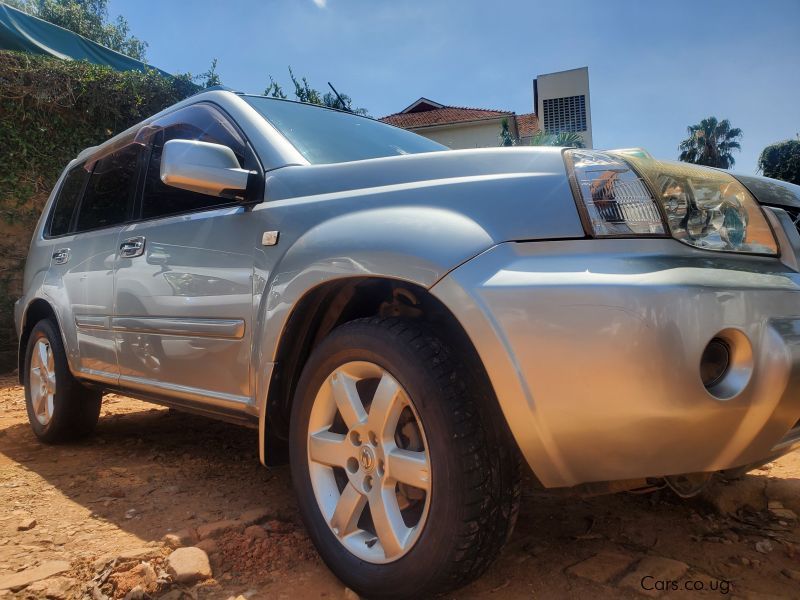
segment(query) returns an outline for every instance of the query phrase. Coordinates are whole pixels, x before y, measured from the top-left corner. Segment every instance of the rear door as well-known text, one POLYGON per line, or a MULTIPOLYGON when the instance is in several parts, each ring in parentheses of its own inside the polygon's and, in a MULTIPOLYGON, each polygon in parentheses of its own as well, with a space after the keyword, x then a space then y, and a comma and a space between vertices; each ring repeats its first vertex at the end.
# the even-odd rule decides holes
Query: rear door
MULTIPOLYGON (((131 217, 139 163, 144 146, 130 143, 106 155, 74 168, 65 178, 62 190, 77 188, 83 180, 83 193, 77 196, 77 207, 70 216, 57 203, 49 228, 53 244, 51 263, 48 275, 48 293, 55 296, 57 306, 63 311, 60 317, 66 334, 74 333, 76 338, 70 346, 77 349, 77 355, 70 360, 85 377, 115 384, 119 374, 114 336, 110 326, 114 300, 114 270, 119 236, 123 226, 131 217)), ((59 196, 59 202, 73 197, 71 192, 59 196)))
POLYGON ((137 220, 122 231, 116 271, 116 307, 113 321, 119 357, 121 385, 145 393, 150 392, 180 400, 213 404, 219 409, 244 410, 251 397, 250 366, 253 308, 253 254, 261 235, 256 217, 248 209, 228 200, 167 186, 160 181, 160 162, 164 142, 175 139, 199 140, 226 145, 233 150, 244 169, 258 169, 255 156, 234 124, 214 105, 200 103, 174 112, 152 124, 139 137, 147 141, 148 153, 142 196, 137 209, 137 220))

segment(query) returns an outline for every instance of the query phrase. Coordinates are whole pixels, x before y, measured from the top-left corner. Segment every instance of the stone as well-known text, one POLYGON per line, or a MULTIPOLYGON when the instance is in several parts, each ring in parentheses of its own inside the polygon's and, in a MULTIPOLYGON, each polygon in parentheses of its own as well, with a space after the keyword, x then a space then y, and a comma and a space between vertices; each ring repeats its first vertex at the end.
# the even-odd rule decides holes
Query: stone
POLYGON ((780 572, 785 576, 793 581, 800 582, 800 571, 792 569, 785 568, 780 572))
POLYGON ((767 554, 773 550, 773 546, 770 540, 759 540, 755 545, 755 549, 759 552, 763 554, 767 554))
POLYGON ((267 533, 264 528, 258 525, 251 525, 244 530, 244 535, 249 538, 256 539, 262 539, 267 537, 267 533))
POLYGON ((137 585, 130 590, 124 597, 124 600, 144 600, 146 597, 146 590, 141 585, 137 585))
POLYGON ((107 564, 116 559, 119 561, 132 560, 142 560, 154 558, 161 554, 160 549, 156 547, 140 547, 118 553, 108 553, 95 560, 94 565, 95 570, 99 571, 107 564))
POLYGON ((217 554, 218 548, 216 543, 214 539, 209 538, 209 539, 202 540, 195 545, 195 547, 199 548, 205 552, 209 555, 217 554))
POLYGON ((244 529, 244 525, 239 520, 224 520, 201 525, 197 529, 197 533, 200 539, 213 538, 218 537, 225 533, 232 531, 240 532, 244 529))
POLYGON ((16 591, 25 587, 34 582, 52 577, 70 569, 70 563, 65 561, 46 561, 38 566, 25 569, 19 572, 9 575, 0 578, 0 590, 9 590, 16 591))
POLYGON ((169 533, 164 536, 163 541, 168 547, 175 549, 181 547, 193 545, 198 539, 196 532, 191 529, 182 529, 177 531, 169 533))
POLYGON ((781 507, 776 508, 770 508, 769 511, 773 517, 787 521, 798 521, 798 516, 793 510, 781 507))
POLYGON ((566 571, 568 574, 583 578, 598 583, 606 583, 610 581, 626 570, 636 559, 628 555, 610 552, 602 552, 589 558, 570 567, 566 571))
POLYGON ((360 596, 354 591, 350 588, 346 587, 344 591, 344 599, 347 600, 360 600, 360 596))
POLYGON ((25 517, 18 523, 17 528, 18 531, 27 531, 33 529, 37 525, 37 521, 31 517, 25 517))
POLYGON ((238 520, 242 523, 244 527, 248 527, 252 525, 260 524, 267 520, 271 515, 270 511, 264 508, 257 508, 246 511, 240 515, 238 520))
POLYGON ((79 584, 78 580, 69 577, 57 576, 35 582, 29 585, 26 589, 26 593, 30 593, 36 597, 41 597, 56 600, 65 600, 71 596, 71 590, 79 584))
POLYGON ((701 493, 700 497, 710 504, 719 513, 723 515, 736 515, 739 510, 745 507, 749 507, 757 511, 761 511, 767 508, 767 502, 764 495, 765 484, 760 478, 752 477, 745 477, 737 480, 729 481, 712 479, 701 493))
POLYGON ((688 565, 682 562, 664 557, 652 556, 645 556, 638 564, 633 571, 624 576, 619 583, 619 587, 626 588, 639 593, 653 597, 660 595, 664 590, 663 586, 656 585, 656 582, 668 582, 677 581, 688 571, 688 565))
POLYGON ((188 547, 175 550, 167 557, 167 568, 170 575, 175 582, 189 584, 204 580, 210 578, 212 574, 208 556, 202 549, 195 547, 188 547))

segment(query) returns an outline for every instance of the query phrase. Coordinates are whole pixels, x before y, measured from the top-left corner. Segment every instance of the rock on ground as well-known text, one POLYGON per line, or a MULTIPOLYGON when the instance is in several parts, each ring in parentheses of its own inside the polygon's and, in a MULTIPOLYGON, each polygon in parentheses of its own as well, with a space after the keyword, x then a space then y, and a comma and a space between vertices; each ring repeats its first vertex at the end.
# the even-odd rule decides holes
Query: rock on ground
MULTIPOLYGON (((648 579, 654 582, 671 581, 677 581, 688 571, 688 565, 682 562, 664 557, 652 556, 647 556, 640 561, 634 570, 626 575, 619 583, 619 587, 626 588, 636 592, 655 597, 661 594, 663 590, 653 589, 646 589, 643 585, 643 580, 648 579)), ((653 584, 653 588, 658 587, 653 584)))
POLYGON ((599 583, 606 583, 615 578, 627 569, 637 558, 620 553, 606 552, 602 552, 568 568, 567 573, 573 575, 599 583))
POLYGON ((29 568, 17 573, 0 578, 0 590, 8 589, 14 591, 24 588, 34 582, 54 576, 69 570, 71 565, 65 561, 47 561, 35 567, 29 568))
POLYGON ((168 572, 176 583, 192 583, 210 578, 212 574, 208 556, 202 549, 195 547, 188 547, 186 548, 180 548, 174 551, 168 556, 167 561, 168 572))
POLYGON ((225 533, 232 531, 241 532, 244 528, 243 522, 236 520, 225 520, 202 525, 197 528, 197 533, 200 539, 213 538, 218 537, 225 533))
POLYGON ((69 577, 57 576, 35 582, 30 585, 26 588, 26 593, 29 593, 36 597, 46 598, 56 600, 65 600, 71 597, 71 590, 80 583, 75 579, 69 577))

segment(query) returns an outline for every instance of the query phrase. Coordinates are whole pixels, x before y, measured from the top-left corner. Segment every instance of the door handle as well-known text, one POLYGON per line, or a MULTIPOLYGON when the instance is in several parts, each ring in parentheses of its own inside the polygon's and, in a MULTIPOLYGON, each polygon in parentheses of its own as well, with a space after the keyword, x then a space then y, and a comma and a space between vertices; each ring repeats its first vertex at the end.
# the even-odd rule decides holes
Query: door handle
POLYGON ((124 240, 120 245, 120 256, 124 258, 131 258, 140 256, 144 253, 146 239, 142 235, 124 240))
POLYGON ((54 264, 61 265, 66 264, 70 260, 71 256, 71 252, 69 248, 63 248, 55 251, 52 255, 52 259, 54 264))

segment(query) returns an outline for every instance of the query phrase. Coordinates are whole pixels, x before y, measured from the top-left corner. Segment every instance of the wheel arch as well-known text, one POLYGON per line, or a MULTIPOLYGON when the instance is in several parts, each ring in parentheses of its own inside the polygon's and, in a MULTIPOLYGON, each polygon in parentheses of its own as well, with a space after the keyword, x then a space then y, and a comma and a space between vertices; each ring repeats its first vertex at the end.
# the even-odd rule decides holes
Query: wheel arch
POLYGON ((24 384, 25 355, 28 342, 31 333, 35 325, 40 321, 44 319, 51 319, 57 328, 59 333, 62 337, 62 342, 66 346, 61 326, 56 312, 50 303, 45 299, 40 297, 35 297, 27 306, 25 310, 21 321, 18 351, 18 374, 20 385, 24 384))
POLYGON ((287 436, 293 397, 302 370, 312 351, 330 331, 340 324, 359 318, 374 316, 401 316, 425 321, 469 362, 477 376, 485 383, 487 392, 497 406, 492 386, 476 350, 461 324, 445 304, 424 287, 408 281, 376 276, 366 276, 337 279, 322 283, 307 291, 293 306, 279 337, 272 370, 268 378, 266 397, 260 413, 260 455, 263 463, 272 464, 282 461, 280 449, 287 436))

